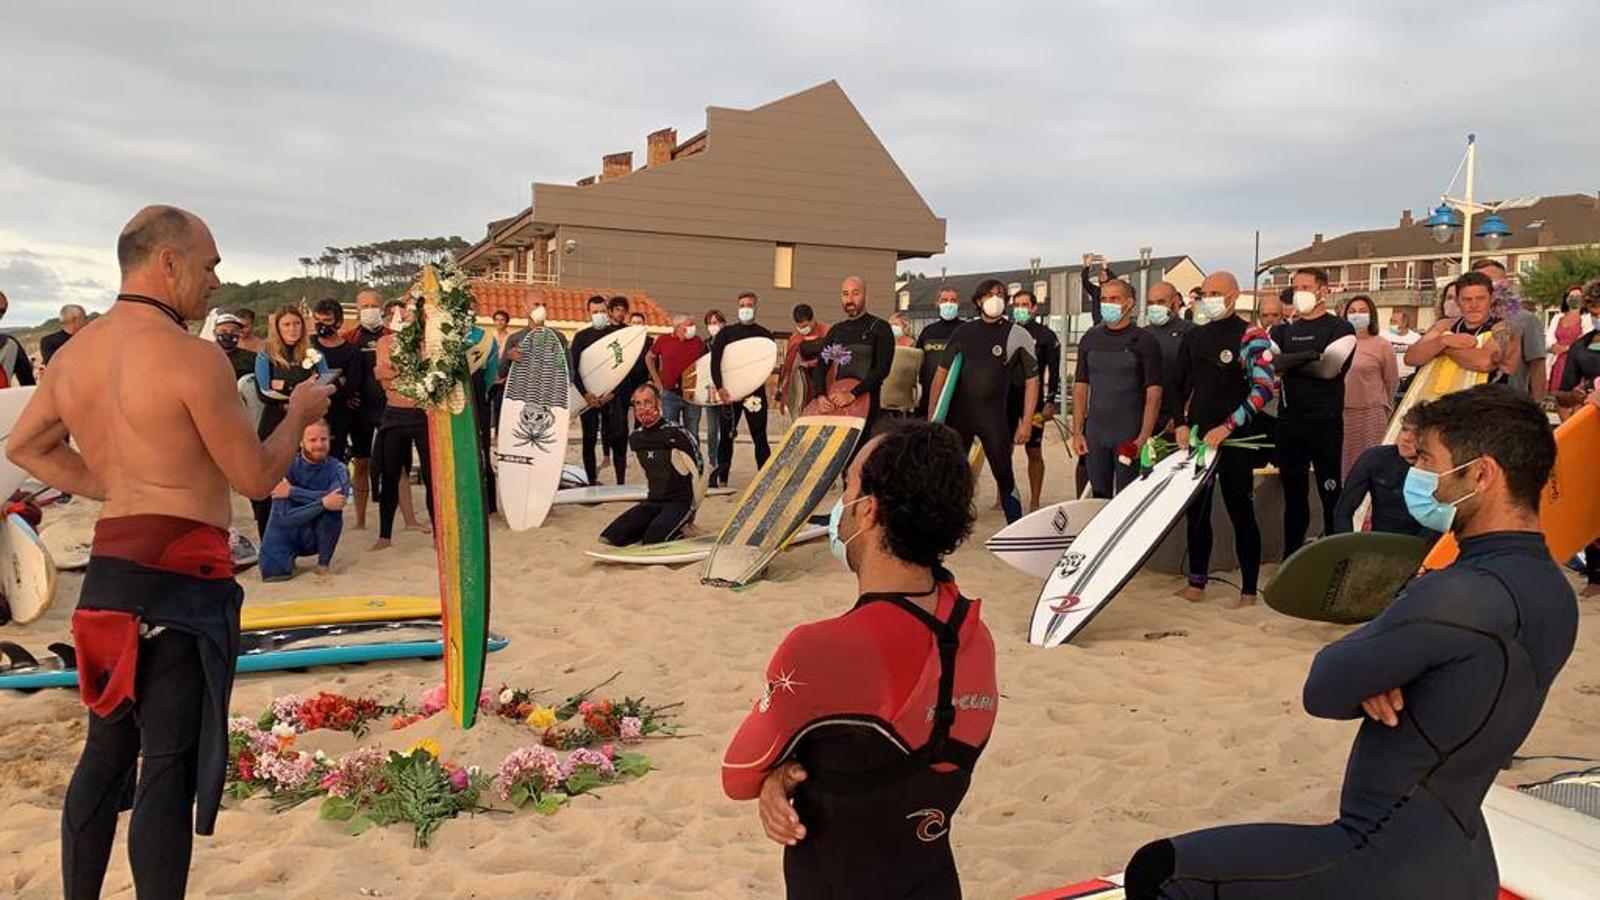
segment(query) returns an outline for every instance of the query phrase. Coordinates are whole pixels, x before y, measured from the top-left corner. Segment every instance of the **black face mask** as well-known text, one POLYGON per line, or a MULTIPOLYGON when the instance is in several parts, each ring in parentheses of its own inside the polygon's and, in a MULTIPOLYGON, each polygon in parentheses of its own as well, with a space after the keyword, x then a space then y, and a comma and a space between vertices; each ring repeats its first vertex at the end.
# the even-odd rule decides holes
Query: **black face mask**
POLYGON ((216 336, 216 343, 227 352, 237 348, 240 338, 237 334, 221 334, 216 336))
POLYGON ((317 336, 324 338, 332 338, 337 332, 336 326, 329 324, 318 324, 315 328, 317 336))

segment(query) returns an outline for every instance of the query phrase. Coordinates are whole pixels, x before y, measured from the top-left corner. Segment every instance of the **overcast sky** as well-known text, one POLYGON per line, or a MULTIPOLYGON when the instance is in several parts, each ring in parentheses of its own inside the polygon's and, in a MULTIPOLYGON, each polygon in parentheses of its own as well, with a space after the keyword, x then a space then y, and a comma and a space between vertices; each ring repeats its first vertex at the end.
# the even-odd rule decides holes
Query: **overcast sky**
POLYGON ((1480 135, 1480 196, 1600 190, 1599 3, 1589 0, 1518 3, 1085 3, 666 2, 441 4, 270 3, 63 3, 6 0, 0 94, 0 285, 12 302, 7 326, 39 321, 68 300, 103 309, 115 292, 114 237, 131 212, 150 201, 180 204, 206 217, 218 238, 226 281, 298 275, 296 259, 330 245, 455 233, 475 241, 487 221, 525 206, 531 179, 566 183, 598 171, 601 154, 630 149, 642 160, 645 133, 672 125, 684 137, 703 129, 706 105, 746 108, 836 78, 949 229, 946 256, 908 264, 931 274, 1025 265, 1031 255, 1064 264, 1090 249, 1125 258, 1147 243, 1159 254, 1189 252, 1206 268, 1250 269, 1253 229, 1261 228, 1263 258, 1308 243, 1311 234, 1392 225, 1402 208, 1433 205, 1455 169, 1469 129, 1480 135))

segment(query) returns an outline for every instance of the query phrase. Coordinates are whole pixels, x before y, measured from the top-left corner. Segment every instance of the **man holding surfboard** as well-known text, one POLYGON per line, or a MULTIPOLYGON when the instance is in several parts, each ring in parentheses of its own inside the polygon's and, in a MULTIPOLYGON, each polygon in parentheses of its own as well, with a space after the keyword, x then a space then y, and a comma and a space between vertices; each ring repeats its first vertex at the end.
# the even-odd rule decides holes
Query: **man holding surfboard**
POLYGON ((217 246, 203 222, 192 214, 170 206, 153 206, 136 213, 117 239, 122 290, 109 312, 87 325, 57 356, 10 436, 7 456, 46 484, 105 503, 72 625, 82 694, 90 713, 83 754, 66 793, 62 825, 63 892, 68 898, 98 897, 112 849, 119 811, 131 795, 134 809, 128 843, 135 892, 147 897, 180 897, 185 892, 193 833, 212 834, 227 767, 227 722, 243 595, 233 576, 228 537, 233 491, 264 499, 287 470, 305 427, 325 414, 333 388, 307 378, 289 396, 283 422, 263 442, 245 416, 226 356, 217 346, 190 334, 185 322, 205 317, 208 296, 219 287, 217 246), (108 390, 106 385, 137 385, 137 390, 108 390))
POLYGON ((1440 319, 1404 355, 1406 364, 1419 368, 1440 355, 1445 356, 1464 369, 1490 373, 1490 383, 1502 382, 1519 363, 1520 349, 1517 336, 1507 324, 1492 314, 1493 281, 1481 272, 1468 272, 1453 283, 1456 289, 1454 303, 1461 314, 1457 317, 1440 319), (1479 340, 1483 334, 1491 335, 1487 341, 1479 340))
POLYGON ((927 418, 933 402, 932 387, 940 364, 944 357, 944 351, 954 333, 964 323, 960 316, 960 296, 954 287, 944 287, 939 290, 937 302, 938 320, 922 328, 918 335, 916 346, 924 352, 919 378, 919 395, 915 412, 916 418, 927 418))
POLYGON ((581 373, 581 356, 586 349, 622 326, 608 314, 606 297, 596 295, 588 298, 589 327, 578 331, 571 343, 571 368, 573 384, 587 405, 580 415, 582 460, 589 485, 598 484, 598 466, 596 458, 596 446, 602 436, 605 411, 603 407, 614 398, 610 395, 598 396, 586 390, 581 373))
POLYGON ((737 298, 737 321, 721 330, 712 340, 710 346, 710 372, 720 406, 713 407, 712 414, 722 417, 722 437, 715 465, 715 480, 726 485, 730 473, 740 419, 744 419, 752 438, 757 471, 765 465, 770 454, 767 431, 767 399, 765 385, 739 403, 733 403, 731 396, 723 384, 722 369, 724 351, 733 342, 749 338, 773 339, 773 334, 765 327, 755 322, 759 297, 752 291, 743 291, 737 298))
POLYGON ((1161 350, 1155 338, 1136 324, 1133 313, 1134 287, 1119 278, 1102 284, 1099 324, 1092 327, 1080 340, 1073 392, 1073 450, 1085 459, 1089 481, 1095 498, 1109 499, 1139 475, 1135 461, 1122 462, 1120 448, 1129 441, 1141 447, 1152 437, 1160 410, 1163 385, 1161 350))
POLYGON ((1481 386, 1451 393, 1412 410, 1418 433, 1418 463, 1407 476, 1406 503, 1421 525, 1453 533, 1461 546, 1457 563, 1413 579, 1378 618, 1318 652, 1303 688, 1306 712, 1327 719, 1362 720, 1346 768, 1338 821, 1325 825, 1252 824, 1209 829, 1147 844, 1127 866, 1128 898, 1323 898, 1494 897, 1499 883, 1494 850, 1481 807, 1494 778, 1531 732, 1551 685, 1573 650, 1578 622, 1577 599, 1538 530, 1540 497, 1555 462, 1556 446, 1542 410, 1524 395, 1504 386, 1481 386))

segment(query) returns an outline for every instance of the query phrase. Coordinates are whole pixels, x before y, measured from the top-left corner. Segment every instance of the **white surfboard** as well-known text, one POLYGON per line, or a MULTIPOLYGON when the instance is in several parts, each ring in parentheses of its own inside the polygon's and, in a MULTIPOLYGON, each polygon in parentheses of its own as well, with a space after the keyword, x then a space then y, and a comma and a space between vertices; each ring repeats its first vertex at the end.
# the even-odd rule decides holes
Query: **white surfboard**
POLYGON ((1092 519, 1109 501, 1101 499, 1077 499, 1046 506, 1003 528, 985 542, 985 548, 1009 565, 1036 577, 1049 578, 1063 554, 1092 519))
POLYGON ((543 327, 524 336, 520 343, 522 357, 510 366, 497 433, 496 472, 501 508, 512 531, 524 531, 543 524, 562 479, 570 419, 567 408, 570 384, 567 355, 557 335, 543 327))
POLYGON ((567 464, 563 466, 559 487, 563 489, 588 486, 587 474, 581 465, 567 464))
POLYGON ((1337 377, 1355 351, 1357 344, 1357 336, 1348 335, 1330 342, 1316 361, 1307 364, 1306 370, 1315 377, 1323 379, 1331 379, 1337 377))
POLYGON ((1061 556, 1038 597, 1030 631, 1030 643, 1051 648, 1071 639, 1120 591, 1186 509, 1198 489, 1205 484, 1214 469, 1218 454, 1198 447, 1194 453, 1175 452, 1156 463, 1152 470, 1128 485, 1093 518, 1061 556))
POLYGON ((1492 840, 1502 887, 1524 898, 1594 898, 1596 885, 1600 885, 1600 820, 1501 785, 1493 785, 1484 799, 1483 809, 1492 840))
POLYGON ((264 405, 258 392, 255 374, 246 374, 238 379, 237 388, 239 397, 247 413, 249 419, 253 425, 259 425, 264 409, 264 405))
POLYGON ((56 587, 56 569, 45 546, 29 524, 17 514, 11 514, 0 527, 0 592, 4 597, 13 621, 18 624, 27 624, 39 618, 49 609, 53 601, 56 587))
POLYGON ((198 335, 202 340, 215 341, 215 328, 219 317, 221 313, 221 309, 217 307, 213 307, 208 312, 203 322, 198 335))
POLYGON ((85 568, 89 560, 93 543, 94 521, 89 518, 65 521, 57 521, 44 526, 39 536, 58 570, 76 570, 85 568))
POLYGON ((578 368, 584 388, 590 393, 598 397, 614 391, 636 364, 643 352, 648 330, 646 326, 626 326, 607 335, 589 346, 579 355, 578 368))
MULTIPOLYGON (((753 337, 730 342, 723 350, 721 375, 723 386, 730 394, 730 403, 740 401, 762 388, 772 373, 777 361, 777 344, 769 338, 753 337)), ((696 405, 714 405, 722 402, 713 396, 715 388, 711 370, 711 355, 708 351, 697 359, 691 371, 684 372, 682 388, 685 400, 696 405)))
MULTIPOLYGON (((716 540, 716 535, 703 535, 654 545, 640 545, 585 551, 589 557, 605 562, 626 565, 676 565, 702 561, 709 556, 716 540)), ((828 532, 827 526, 813 524, 802 527, 790 540, 788 546, 813 541, 826 536, 828 532)))
POLYGON ((35 389, 34 385, 0 389, 0 501, 8 499, 28 478, 27 472, 9 461, 5 454, 11 432, 35 389))
MULTIPOLYGON (((642 483, 635 485, 607 485, 567 488, 556 491, 552 505, 565 505, 582 504, 587 505, 618 502, 631 502, 635 503, 645 500, 648 495, 648 486, 642 483)), ((706 490, 706 496, 724 496, 736 493, 736 489, 729 487, 717 487, 706 490)))

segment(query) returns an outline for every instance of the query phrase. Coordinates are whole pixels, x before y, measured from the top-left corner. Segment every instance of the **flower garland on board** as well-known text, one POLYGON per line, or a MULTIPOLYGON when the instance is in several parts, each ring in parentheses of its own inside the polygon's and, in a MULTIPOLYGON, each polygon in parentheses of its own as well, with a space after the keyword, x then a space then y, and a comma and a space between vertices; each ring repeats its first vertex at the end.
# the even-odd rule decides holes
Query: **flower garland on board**
POLYGON ((391 352, 391 361, 396 370, 395 389, 405 396, 427 407, 448 407, 455 412, 463 408, 466 400, 462 385, 469 374, 468 354, 470 333, 476 325, 476 306, 467 277, 451 259, 436 268, 433 264, 424 267, 416 284, 407 292, 406 299, 412 309, 413 317, 398 330, 391 352), (425 313, 430 294, 435 296, 438 315, 430 316, 425 313))

